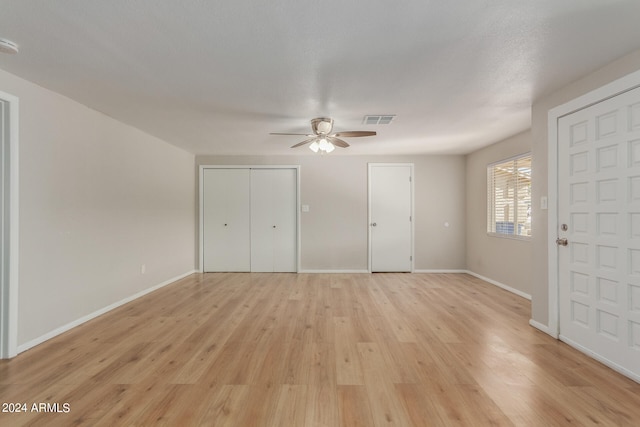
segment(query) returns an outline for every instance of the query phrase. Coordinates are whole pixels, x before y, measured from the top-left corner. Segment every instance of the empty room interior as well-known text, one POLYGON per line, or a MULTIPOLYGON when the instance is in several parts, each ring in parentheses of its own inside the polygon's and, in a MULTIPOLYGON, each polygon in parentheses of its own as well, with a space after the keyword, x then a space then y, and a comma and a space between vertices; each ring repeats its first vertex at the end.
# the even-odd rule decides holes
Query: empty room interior
POLYGON ((213 426, 639 426, 640 420, 640 1, 634 0, 538 0, 347 2, 144 0, 129 2, 0 0, 1 279, 0 291, 0 426, 138 425, 213 426))

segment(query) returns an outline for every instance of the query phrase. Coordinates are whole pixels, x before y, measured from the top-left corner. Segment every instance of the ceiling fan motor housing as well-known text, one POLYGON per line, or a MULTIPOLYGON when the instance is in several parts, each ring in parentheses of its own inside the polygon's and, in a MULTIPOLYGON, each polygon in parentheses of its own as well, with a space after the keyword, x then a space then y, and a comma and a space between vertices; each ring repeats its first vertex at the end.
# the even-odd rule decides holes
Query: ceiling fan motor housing
POLYGON ((333 119, 329 118, 316 118, 311 120, 311 125, 313 132, 317 135, 328 135, 332 131, 333 123, 333 119))

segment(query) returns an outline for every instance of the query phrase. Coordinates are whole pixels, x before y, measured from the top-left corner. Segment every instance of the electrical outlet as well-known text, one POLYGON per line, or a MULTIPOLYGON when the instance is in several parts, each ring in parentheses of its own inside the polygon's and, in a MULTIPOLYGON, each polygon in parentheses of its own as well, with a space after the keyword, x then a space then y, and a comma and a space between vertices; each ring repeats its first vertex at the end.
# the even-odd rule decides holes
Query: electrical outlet
POLYGON ((142 264, 141 267, 140 272, 141 270, 141 274, 145 274, 146 272, 146 264, 142 264))

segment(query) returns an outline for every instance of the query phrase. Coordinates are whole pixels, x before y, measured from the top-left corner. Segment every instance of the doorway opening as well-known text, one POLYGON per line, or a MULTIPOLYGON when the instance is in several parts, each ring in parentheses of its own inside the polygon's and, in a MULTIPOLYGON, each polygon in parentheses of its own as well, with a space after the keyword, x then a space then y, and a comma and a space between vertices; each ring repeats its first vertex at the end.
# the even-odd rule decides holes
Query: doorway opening
POLYGON ((10 95, 0 92, 0 175, 1 179, 0 188, 0 358, 9 358, 17 355, 18 260, 18 99, 10 95))

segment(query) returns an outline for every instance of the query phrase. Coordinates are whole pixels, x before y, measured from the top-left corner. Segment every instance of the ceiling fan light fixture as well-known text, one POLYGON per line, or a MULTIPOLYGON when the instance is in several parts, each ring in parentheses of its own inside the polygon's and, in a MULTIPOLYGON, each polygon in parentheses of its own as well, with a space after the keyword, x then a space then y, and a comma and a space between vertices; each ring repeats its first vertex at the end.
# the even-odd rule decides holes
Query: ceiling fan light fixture
POLYGON ((330 153, 335 150, 335 146, 329 141, 325 138, 319 138, 311 143, 309 147, 315 154, 319 152, 322 154, 326 153, 330 153))

